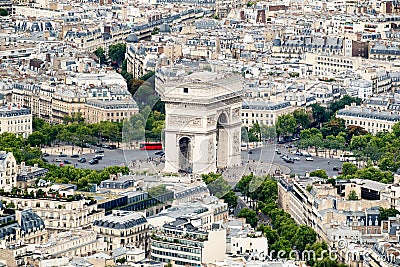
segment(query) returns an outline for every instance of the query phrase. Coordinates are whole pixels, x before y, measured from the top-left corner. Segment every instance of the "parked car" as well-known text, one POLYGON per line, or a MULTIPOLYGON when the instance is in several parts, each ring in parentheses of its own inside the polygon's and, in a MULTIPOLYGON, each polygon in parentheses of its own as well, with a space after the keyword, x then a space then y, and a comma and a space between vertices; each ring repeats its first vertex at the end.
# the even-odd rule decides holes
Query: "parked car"
POLYGON ((294 157, 293 159, 297 161, 300 161, 300 157, 294 157))
POLYGON ((79 161, 77 162, 84 163, 86 162, 86 158, 81 158, 77 160, 79 161))
POLYGON ((313 161, 313 158, 311 157, 306 157, 306 161, 313 161))
POLYGON ((62 161, 58 158, 55 158, 54 161, 56 162, 60 162, 62 161))
POLYGON ((302 156, 302 153, 297 151, 295 154, 297 156, 302 156))
POLYGON ((109 144, 108 149, 112 150, 117 148, 116 145, 110 145, 109 144))
POLYGON ((42 154, 43 157, 45 157, 49 156, 49 154, 45 152, 45 153, 42 154))
POLYGON ((67 155, 65 154, 60 153, 59 157, 67 157, 67 155))
POLYGON ((97 149, 96 151, 95 149, 95 153, 104 153, 104 150, 97 149))
POLYGON ((90 166, 91 165, 98 164, 99 162, 99 160, 97 159, 93 159, 89 161, 90 166))
POLYGON ((312 155, 308 153, 303 155, 306 157, 312 157, 312 155))
POLYGON ((75 155, 71 155, 71 158, 79 158, 79 155, 77 154, 73 154, 75 155))
POLYGON ((102 160, 103 157, 99 155, 95 155, 97 156, 93 157, 93 159, 98 160, 102 160))
POLYGON ((67 160, 62 161, 65 163, 63 164, 71 164, 71 161, 67 160))
POLYGON ((332 170, 335 171, 339 171, 341 169, 337 166, 334 166, 332 170))
POLYGON ((288 163, 294 163, 294 160, 290 158, 291 159, 285 159, 285 162, 288 163))
POLYGON ((43 162, 48 162, 48 159, 46 158, 41 158, 43 162))
POLYGON ((276 154, 281 155, 281 151, 277 151, 276 154))
POLYGON ((155 151, 155 155, 160 155, 164 152, 161 150, 156 152, 155 151))

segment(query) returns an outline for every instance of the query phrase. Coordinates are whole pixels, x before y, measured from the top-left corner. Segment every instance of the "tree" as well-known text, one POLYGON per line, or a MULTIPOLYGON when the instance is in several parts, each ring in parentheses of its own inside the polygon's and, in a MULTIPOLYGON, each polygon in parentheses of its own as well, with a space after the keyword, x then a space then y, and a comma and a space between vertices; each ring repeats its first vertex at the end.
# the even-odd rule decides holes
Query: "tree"
POLYGON ((310 176, 314 177, 318 177, 326 179, 328 178, 328 176, 325 170, 316 170, 311 172, 310 171, 310 176))
POLYGON ((280 116, 279 116, 277 121, 276 124, 276 131, 278 138, 281 136, 287 136, 291 135, 295 132, 296 126, 296 121, 293 115, 291 114, 284 114, 280 116))
POLYGON ((350 192, 348 196, 348 200, 353 201, 357 200, 359 199, 357 193, 353 190, 351 191, 350 192))
POLYGON ((115 62, 116 62, 118 66, 121 66, 125 58, 126 48, 126 44, 122 43, 117 43, 119 44, 111 45, 109 47, 108 54, 111 59, 115 62))
POLYGON ((236 207, 238 203, 238 198, 234 191, 229 191, 229 192, 225 194, 222 198, 223 198, 225 203, 227 203, 229 208, 234 208, 236 207))
POLYGON ((0 16, 8 16, 8 11, 6 9, 0 8, 0 16))
POLYGON ((353 164, 348 162, 344 162, 346 163, 343 163, 342 168, 342 175, 345 176, 349 175, 353 175, 357 172, 358 168, 353 164))
POLYGON ((101 47, 97 48, 94 52, 94 53, 97 57, 99 61, 100 64, 105 64, 107 60, 106 59, 105 52, 103 48, 101 47))
POLYGON ((379 168, 383 171, 387 171, 396 172, 400 166, 400 163, 395 161, 394 155, 390 153, 389 152, 386 156, 381 158, 378 163, 379 168))
POLYGON ((261 137, 263 140, 267 139, 271 140, 276 138, 276 127, 274 126, 269 126, 265 124, 260 124, 260 127, 261 137))
POLYGON ((299 226, 301 227, 298 227, 292 239, 292 244, 294 244, 298 250, 302 251, 305 250, 305 249, 308 244, 312 244, 316 242, 316 232, 311 228, 307 226, 303 225, 299 226))
POLYGON ((321 128, 321 132, 323 135, 325 137, 329 135, 337 136, 339 133, 344 132, 345 132, 346 129, 345 122, 343 119, 337 118, 333 118, 335 119, 332 119, 328 122, 324 123, 322 127, 321 128))
POLYGON ((306 110, 302 109, 296 109, 293 113, 296 123, 298 129, 305 129, 309 127, 311 123, 310 117, 306 110))
POLYGON ((257 213, 255 211, 248 208, 245 208, 239 211, 238 215, 239 218, 244 218, 246 219, 246 223, 250 224, 254 229, 257 225, 258 219, 257 213))
POLYGON ((380 219, 383 220, 388 220, 389 217, 394 217, 399 214, 400 214, 400 211, 396 210, 398 209, 391 208, 387 209, 380 207, 380 219))
POLYGON ((318 127, 319 126, 322 124, 322 123, 327 121, 329 117, 329 115, 326 109, 319 104, 313 104, 312 106, 311 104, 313 119, 314 117, 314 121, 318 127))
POLYGON ((348 95, 346 95, 342 97, 343 98, 337 101, 334 101, 330 104, 329 109, 330 109, 332 113, 334 113, 340 109, 346 108, 344 107, 347 105, 351 105, 352 103, 356 103, 357 105, 361 104, 362 100, 359 98, 352 97, 348 95))
POLYGON ((250 142, 255 142, 260 141, 261 137, 261 133, 260 126, 258 123, 254 123, 252 127, 249 129, 248 133, 248 137, 250 142))

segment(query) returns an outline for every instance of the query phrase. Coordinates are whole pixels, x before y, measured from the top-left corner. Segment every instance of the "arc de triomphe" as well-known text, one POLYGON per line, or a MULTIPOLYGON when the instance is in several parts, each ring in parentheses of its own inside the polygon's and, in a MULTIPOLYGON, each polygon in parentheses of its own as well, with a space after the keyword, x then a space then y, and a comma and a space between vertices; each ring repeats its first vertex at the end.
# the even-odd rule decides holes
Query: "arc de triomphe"
POLYGON ((160 67, 156 74, 156 88, 165 104, 166 117, 164 133, 165 168, 163 172, 174 173, 181 171, 198 174, 216 172, 217 168, 236 166, 241 163, 241 111, 243 88, 243 79, 241 75, 222 71, 211 71, 197 68, 197 72, 185 66, 176 65, 172 67, 160 67))

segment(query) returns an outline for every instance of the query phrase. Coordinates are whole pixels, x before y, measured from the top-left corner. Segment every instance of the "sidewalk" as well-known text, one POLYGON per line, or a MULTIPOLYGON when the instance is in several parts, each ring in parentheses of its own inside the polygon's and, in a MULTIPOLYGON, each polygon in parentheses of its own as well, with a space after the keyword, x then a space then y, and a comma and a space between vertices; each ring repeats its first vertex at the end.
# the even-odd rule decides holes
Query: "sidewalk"
POLYGON ((74 154, 81 154, 94 153, 94 150, 96 149, 90 148, 83 148, 75 146, 68 146, 64 145, 66 146, 56 146, 43 148, 41 149, 42 153, 47 153, 51 155, 58 155, 61 153, 70 156, 74 154))

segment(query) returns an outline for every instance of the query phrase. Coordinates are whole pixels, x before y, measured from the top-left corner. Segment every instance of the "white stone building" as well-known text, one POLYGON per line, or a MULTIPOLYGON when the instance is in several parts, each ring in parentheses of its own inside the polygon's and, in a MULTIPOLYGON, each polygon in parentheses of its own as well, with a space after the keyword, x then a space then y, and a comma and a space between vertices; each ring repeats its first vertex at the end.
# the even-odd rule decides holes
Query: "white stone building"
POLYGON ((149 227, 146 218, 138 212, 115 210, 112 214, 104 217, 100 218, 93 222, 93 228, 99 235, 103 237, 107 245, 107 250, 111 250, 122 247, 128 244, 132 245, 137 248, 141 247, 145 249, 147 245, 149 227))
POLYGON ((13 133, 21 136, 26 139, 32 132, 32 115, 30 110, 26 108, 22 108, 20 104, 15 105, 15 104, 10 103, 0 108, 0 134, 6 132, 13 133))
POLYGON ((0 151, 0 188, 5 190, 8 191, 14 186, 16 186, 17 180, 17 169, 18 167, 14 156, 12 152, 10 152, 0 151))

